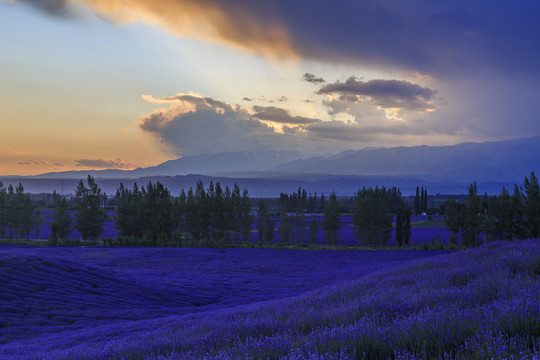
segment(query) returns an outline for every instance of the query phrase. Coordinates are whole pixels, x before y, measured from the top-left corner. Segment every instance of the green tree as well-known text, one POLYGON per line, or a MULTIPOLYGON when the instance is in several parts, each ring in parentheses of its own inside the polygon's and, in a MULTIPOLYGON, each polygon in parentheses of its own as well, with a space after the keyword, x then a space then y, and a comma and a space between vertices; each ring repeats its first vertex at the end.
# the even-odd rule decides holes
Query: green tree
POLYGON ((23 185, 20 182, 15 189, 10 185, 8 189, 8 202, 7 206, 8 212, 7 217, 10 229, 10 237, 22 238, 23 236, 29 237, 30 231, 32 230, 34 221, 33 215, 34 211, 34 205, 28 194, 25 194, 23 185))
POLYGON ((364 188, 355 194, 355 208, 352 221, 355 227, 357 236, 362 244, 369 246, 384 246, 391 235, 392 225, 392 214, 390 213, 387 193, 385 188, 364 188))
POLYGON ((202 181, 200 180, 196 183, 195 196, 195 210, 197 222, 197 230, 200 235, 201 239, 208 240, 210 237, 211 217, 207 215, 210 213, 210 206, 208 198, 202 181))
POLYGON ((456 237, 463 225, 463 220, 464 212, 461 206, 456 202, 457 201, 453 198, 446 201, 444 207, 445 216, 444 218, 445 224, 448 230, 450 230, 456 237))
POLYGON ((286 208, 282 206, 280 213, 280 222, 278 225, 278 231, 280 238, 282 242, 287 244, 290 243, 290 239, 293 225, 292 224, 292 218, 288 213, 286 208))
POLYGON ((55 207, 53 215, 54 221, 51 225, 51 231, 53 228, 53 224, 55 224, 56 230, 56 235, 55 239, 66 239, 71 232, 72 218, 68 211, 68 203, 66 198, 62 196, 58 196, 56 199, 55 207))
POLYGON ((227 222, 226 205, 224 197, 223 189, 221 187, 220 182, 217 182, 214 189, 211 181, 208 193, 208 200, 211 205, 209 208, 212 219, 212 237, 214 241, 225 241, 225 233, 227 229, 227 222))
POLYGON ((523 189, 524 191, 524 211, 525 225, 527 229, 527 236, 531 238, 540 238, 540 189, 538 180, 532 171, 529 178, 525 177, 523 189))
POLYGON ((15 229, 17 221, 17 210, 15 206, 16 203, 15 198, 15 192, 14 188, 12 184, 10 184, 7 189, 6 198, 6 215, 5 219, 6 223, 6 230, 9 234, 9 238, 12 239, 15 235, 15 229))
MULTIPOLYGON (((231 232, 235 231, 238 231, 234 228, 236 227, 235 220, 235 209, 236 199, 233 199, 233 195, 229 187, 226 185, 224 195, 225 217, 225 241, 227 244, 230 240, 231 232)), ((235 193, 235 198, 237 196, 235 193)))
POLYGON ((173 204, 170 192, 165 186, 158 181, 154 186, 150 181, 147 186, 142 188, 142 202, 143 204, 145 224, 145 233, 146 237, 152 240, 156 245, 159 240, 170 240, 172 235, 173 221, 173 204))
POLYGON ((87 240, 89 238, 98 238, 104 231, 104 224, 106 217, 106 212, 101 206, 103 199, 101 190, 91 175, 88 175, 87 180, 87 185, 86 187, 81 179, 78 184, 75 195, 75 205, 77 212, 75 219, 75 229, 81 233, 83 240, 87 240))
POLYGON ((173 217, 174 218, 173 223, 176 230, 175 235, 176 238, 181 240, 185 234, 186 228, 186 204, 187 198, 184 189, 181 189, 180 195, 176 198, 174 202, 173 217))
POLYGON ((34 233, 35 238, 38 239, 39 239, 40 231, 41 224, 43 223, 43 218, 42 218, 40 209, 36 205, 33 217, 34 233))
POLYGON ((403 206, 402 195, 400 189, 396 187, 391 187, 393 188, 388 189, 387 194, 388 192, 388 199, 390 212, 394 214, 397 214, 398 210, 403 206))
MULTIPOLYGON (((486 241, 507 240, 512 240, 511 230, 512 226, 511 209, 511 199, 507 190, 503 187, 501 194, 487 199, 487 206, 485 213, 484 230, 486 237, 486 241)), ((486 202, 484 198, 482 202, 486 202)))
POLYGON ((34 226, 34 212, 35 206, 30 198, 29 194, 24 193, 24 187, 20 182, 17 188, 17 200, 20 204, 20 214, 21 228, 20 235, 28 238, 30 235, 30 233, 34 226))
POLYGON ((142 193, 139 189, 137 183, 134 183, 132 190, 126 189, 122 182, 116 192, 116 196, 117 205, 115 215, 115 226, 120 236, 133 237, 137 239, 142 239, 144 229, 144 223, 145 221, 143 212, 142 193))
POLYGON ((229 207, 230 215, 230 222, 231 226, 230 227, 232 231, 235 241, 237 241, 240 233, 239 210, 241 207, 241 201, 242 203, 241 196, 240 188, 235 182, 231 195, 231 202, 229 207))
POLYGON ((3 183, 0 180, 0 238, 4 238, 6 237, 7 229, 7 190, 3 183))
POLYGON ((329 245, 337 245, 338 236, 337 234, 341 226, 340 218, 341 214, 341 209, 337 199, 336 193, 332 192, 329 197, 328 202, 324 209, 324 219, 321 224, 321 228, 323 229, 325 236, 329 245))
POLYGON ((414 211, 417 215, 421 213, 421 203, 420 194, 420 190, 419 186, 417 186, 416 191, 414 209, 414 211))
POLYGON ((411 209, 407 206, 404 211, 403 235, 403 241, 406 246, 408 246, 410 242, 411 234, 411 209))
POLYGON ((422 188, 423 193, 422 198, 422 212, 427 212, 428 210, 428 202, 427 187, 426 189, 422 188))
POLYGON ((315 216, 313 216, 311 221, 310 222, 308 230, 308 239, 310 243, 311 244, 315 244, 316 240, 316 236, 319 229, 319 226, 317 220, 315 216))
POLYGON ((469 186, 469 192, 466 204, 464 222, 462 228, 462 237, 463 245, 470 247, 479 246, 479 237, 483 224, 483 217, 481 211, 481 199, 477 193, 476 181, 469 186))
POLYGON ((273 238, 273 234, 275 226, 270 217, 266 204, 263 200, 260 200, 258 206, 257 221, 256 225, 258 233, 259 241, 260 245, 264 242, 271 242, 273 238))
POLYGON ((396 215, 395 236, 397 245, 400 247, 405 244, 409 243, 411 233, 410 222, 410 212, 411 214, 410 208, 405 206, 399 207, 396 215))
POLYGON ((192 187, 188 191, 186 201, 185 210, 185 214, 186 232, 190 234, 192 239, 195 241, 201 240, 202 235, 201 233, 198 215, 197 205, 192 187))
POLYGON ((305 222, 303 201, 298 201, 297 204, 293 220, 293 234, 294 242, 298 244, 302 243, 304 239, 304 234, 306 227, 306 222, 305 222))
POLYGON ((243 189, 242 197, 240 203, 237 213, 239 218, 238 220, 240 232, 242 235, 242 239, 244 243, 248 243, 250 234, 254 219, 253 215, 251 213, 251 199, 249 198, 248 189, 243 189))
POLYGON ((511 197, 510 202, 511 224, 512 222, 511 230, 512 238, 523 239, 527 238, 527 228, 525 223, 524 208, 524 202, 523 195, 519 188, 517 184, 515 184, 513 193, 511 197))

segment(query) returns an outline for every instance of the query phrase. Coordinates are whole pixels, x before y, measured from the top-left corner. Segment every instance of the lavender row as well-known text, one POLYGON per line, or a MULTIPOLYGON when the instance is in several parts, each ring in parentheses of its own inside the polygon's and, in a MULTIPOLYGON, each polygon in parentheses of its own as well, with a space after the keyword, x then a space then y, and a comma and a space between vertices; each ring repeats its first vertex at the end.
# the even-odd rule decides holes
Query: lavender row
POLYGON ((507 243, 492 243, 468 251, 419 260, 394 268, 387 268, 353 281, 338 283, 295 297, 208 312, 103 326, 76 331, 45 335, 37 339, 15 341, 0 347, 0 355, 14 359, 38 358, 43 359, 258 359, 470 359, 536 359, 540 354, 539 342, 540 334, 540 246, 537 239, 507 243))

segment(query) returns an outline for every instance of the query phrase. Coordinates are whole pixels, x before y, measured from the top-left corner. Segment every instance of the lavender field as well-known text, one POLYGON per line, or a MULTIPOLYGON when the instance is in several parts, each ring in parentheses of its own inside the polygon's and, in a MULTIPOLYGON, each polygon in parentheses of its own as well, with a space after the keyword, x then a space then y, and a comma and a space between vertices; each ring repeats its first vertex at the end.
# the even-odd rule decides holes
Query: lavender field
POLYGON ((357 358, 374 359, 499 358, 534 359, 539 357, 540 323, 540 245, 537 239, 509 243, 491 243, 476 249, 452 253, 428 251, 349 251, 250 249, 130 248, 44 248, 0 247, 0 359, 346 359, 357 358))

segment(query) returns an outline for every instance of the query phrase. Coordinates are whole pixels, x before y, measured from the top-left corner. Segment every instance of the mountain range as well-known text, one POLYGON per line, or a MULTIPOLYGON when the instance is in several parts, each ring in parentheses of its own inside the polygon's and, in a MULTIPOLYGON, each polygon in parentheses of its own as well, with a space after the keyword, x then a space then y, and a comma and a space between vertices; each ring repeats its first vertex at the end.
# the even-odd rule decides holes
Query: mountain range
POLYGON ((6 184, 21 181, 28 191, 38 192, 51 190, 52 183, 58 192, 74 188, 78 179, 86 178, 88 174, 95 177, 108 193, 112 193, 121 180, 127 185, 135 181, 142 184, 152 181, 159 181, 176 189, 187 188, 194 185, 198 179, 231 185, 235 182, 247 188, 253 196, 277 196, 281 192, 294 191, 300 186, 314 192, 328 192, 333 190, 342 195, 352 194, 360 186, 399 186, 404 194, 413 192, 417 184, 429 186, 431 193, 465 193, 469 183, 476 180, 479 184, 479 190, 498 194, 503 186, 512 187, 514 183, 522 184, 525 176, 529 176, 531 171, 540 172, 540 137, 528 138, 495 142, 466 143, 450 146, 425 146, 382 148, 368 148, 361 150, 350 150, 329 156, 306 157, 296 151, 266 151, 236 152, 187 156, 165 162, 156 166, 131 170, 89 170, 48 173, 29 177, 0 178, 6 184))

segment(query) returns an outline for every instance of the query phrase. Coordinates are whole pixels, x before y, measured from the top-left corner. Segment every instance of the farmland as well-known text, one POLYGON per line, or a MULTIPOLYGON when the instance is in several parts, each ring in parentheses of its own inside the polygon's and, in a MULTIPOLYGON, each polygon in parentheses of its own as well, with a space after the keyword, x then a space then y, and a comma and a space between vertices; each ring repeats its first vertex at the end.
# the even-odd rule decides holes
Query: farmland
POLYGON ((292 359, 379 358, 533 358, 538 356, 540 332, 540 246, 536 239, 507 243, 497 242, 463 252, 450 253, 429 251, 346 251, 254 249, 124 248, 41 248, 5 247, 0 250, 1 316, 0 359, 79 359, 138 358, 161 359, 288 358, 292 359))

